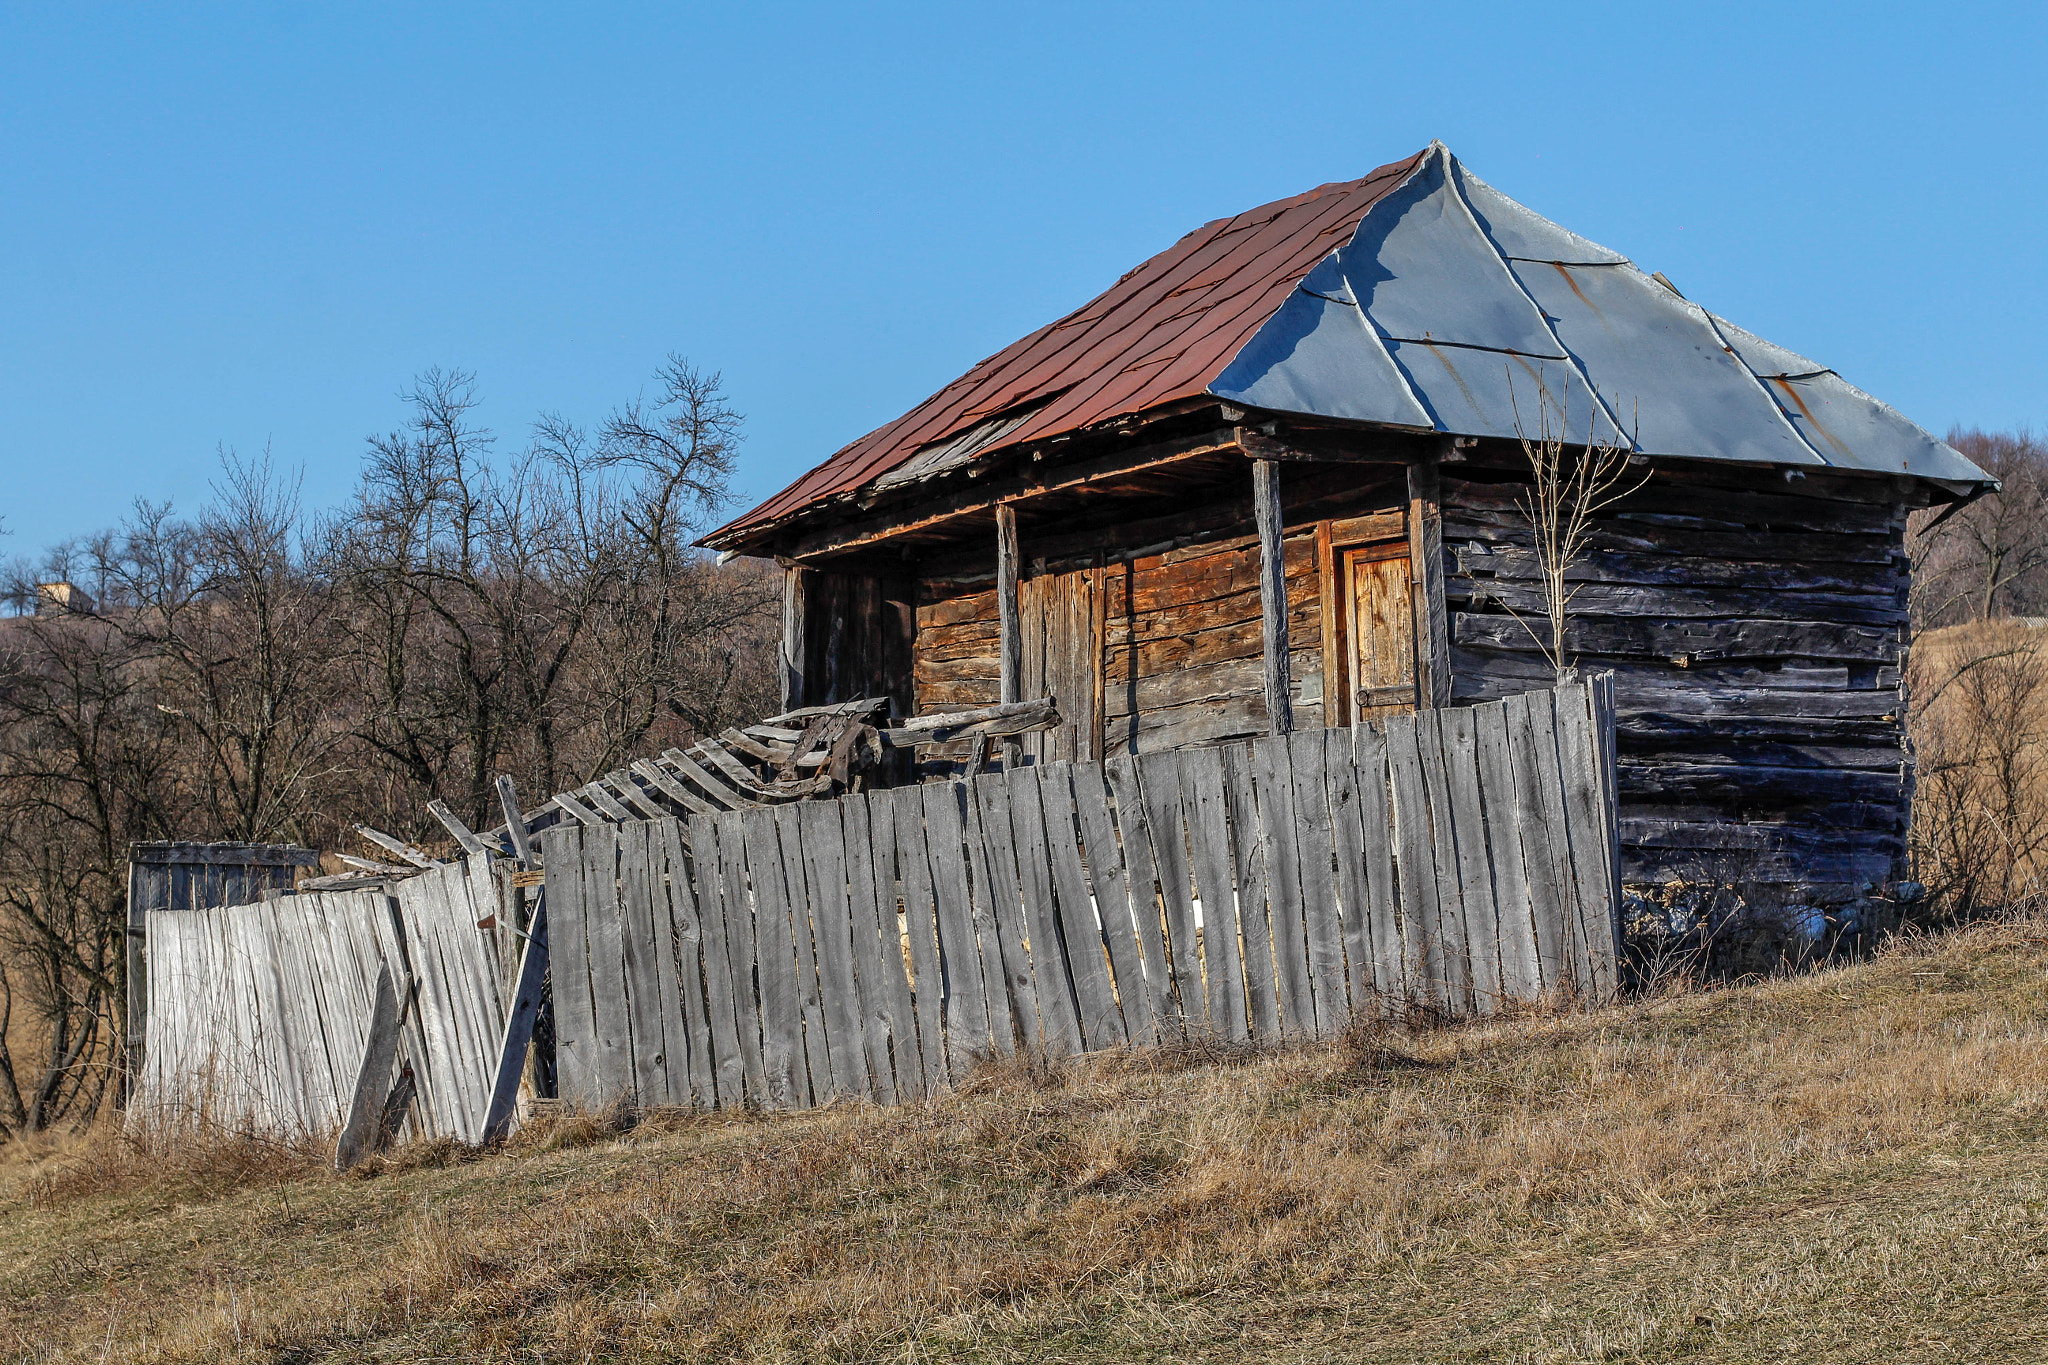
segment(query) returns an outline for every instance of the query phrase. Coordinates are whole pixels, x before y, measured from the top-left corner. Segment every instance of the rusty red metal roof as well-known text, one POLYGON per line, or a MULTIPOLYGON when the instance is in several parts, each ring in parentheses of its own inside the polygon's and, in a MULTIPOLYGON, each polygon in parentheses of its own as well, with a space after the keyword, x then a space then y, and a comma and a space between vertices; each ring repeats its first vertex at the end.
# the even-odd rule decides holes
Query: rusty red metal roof
POLYGON ((707 537, 707 543, 728 544, 834 494, 865 487, 930 446, 1013 409, 1040 404, 1000 439, 1005 447, 1083 429, 1118 416, 1201 394, 1306 274, 1350 237, 1371 205, 1409 177, 1430 151, 1425 150, 1354 181, 1328 184, 1203 226, 1131 271, 1102 295, 981 362, 912 411, 843 448, 785 489, 707 537))

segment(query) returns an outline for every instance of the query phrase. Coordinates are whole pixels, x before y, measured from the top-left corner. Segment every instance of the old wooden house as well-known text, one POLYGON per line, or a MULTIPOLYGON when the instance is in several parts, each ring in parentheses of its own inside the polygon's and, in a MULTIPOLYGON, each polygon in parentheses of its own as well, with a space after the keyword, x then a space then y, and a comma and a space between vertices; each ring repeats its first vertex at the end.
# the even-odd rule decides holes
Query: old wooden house
MULTIPOLYGON (((1200 227, 1083 306, 984 361, 909 413, 848 446, 705 542, 786 565, 785 674, 791 705, 887 694, 901 714, 1053 694, 1064 719, 1057 731, 1027 737, 1022 760, 1114 756, 1489 699, 1550 682, 1529 618, 1542 610, 1529 522, 1516 503, 1531 468, 1517 437, 1543 422, 1624 433, 1643 486, 1602 516, 1582 562, 1568 640, 1579 667, 1616 676, 1624 877, 1736 876, 1851 897, 1901 877, 1913 776, 1902 720, 1908 567, 1902 540, 1909 511, 1976 496, 1990 480, 1960 454, 1826 369, 1712 315, 1624 258, 1537 215, 1480 181, 1440 144, 1350 183, 1331 184, 1200 227)), ((922 753, 926 773, 959 755, 922 753)))

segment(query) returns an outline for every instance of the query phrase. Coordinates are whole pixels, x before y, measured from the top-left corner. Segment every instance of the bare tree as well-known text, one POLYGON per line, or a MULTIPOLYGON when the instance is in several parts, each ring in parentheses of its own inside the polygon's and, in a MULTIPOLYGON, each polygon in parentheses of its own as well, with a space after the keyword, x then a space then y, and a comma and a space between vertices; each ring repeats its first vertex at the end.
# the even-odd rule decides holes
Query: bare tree
POLYGON ((2048 609, 2048 444, 2026 429, 1991 434, 1974 428, 1956 428, 1947 435, 1950 443, 2002 483, 2000 488, 1955 511, 1941 506, 1914 515, 1907 543, 1914 567, 1913 616, 1917 626, 1936 626, 1988 620, 1998 615, 2031 615, 2048 609))

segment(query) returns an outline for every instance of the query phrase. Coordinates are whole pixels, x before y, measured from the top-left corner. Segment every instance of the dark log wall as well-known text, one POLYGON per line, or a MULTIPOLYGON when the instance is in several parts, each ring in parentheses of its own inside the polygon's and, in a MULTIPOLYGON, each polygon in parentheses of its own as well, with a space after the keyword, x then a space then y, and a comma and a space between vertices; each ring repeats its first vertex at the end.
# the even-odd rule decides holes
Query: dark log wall
MULTIPOLYGON (((1667 468, 1598 525, 1593 554, 1580 566, 1568 640, 1581 669, 1615 672, 1625 878, 1642 883, 1714 875, 1835 887, 1845 894, 1901 876, 1910 787, 1903 738, 1901 676, 1906 630, 1905 501, 1889 479, 1816 474, 1788 483, 1780 473, 1727 466, 1667 468)), ((1509 608, 1541 628, 1542 601, 1527 518, 1515 507, 1516 470, 1453 465, 1444 469, 1444 536, 1456 701, 1490 699, 1546 683, 1550 673, 1529 632, 1509 608)))
POLYGON ((878 696, 890 696, 895 714, 911 715, 914 698, 911 690, 914 581, 906 575, 821 571, 804 575, 805 684, 801 704, 822 704, 878 696))

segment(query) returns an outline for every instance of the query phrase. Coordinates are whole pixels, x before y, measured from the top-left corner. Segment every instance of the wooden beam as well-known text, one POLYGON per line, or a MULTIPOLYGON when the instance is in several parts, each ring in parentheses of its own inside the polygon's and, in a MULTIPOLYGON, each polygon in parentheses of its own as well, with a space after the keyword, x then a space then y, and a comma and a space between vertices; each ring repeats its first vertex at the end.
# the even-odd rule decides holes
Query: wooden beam
POLYGON ((459 819, 443 801, 435 800, 428 803, 428 809, 444 826, 467 854, 485 851, 487 845, 459 819))
POLYGON ((997 542, 997 599, 999 619, 1000 686, 999 702, 1006 705, 1022 701, 1021 688, 1023 652, 1019 603, 1019 550, 1015 508, 1006 502, 996 508, 997 542))
POLYGON ((1285 735, 1292 730, 1288 630, 1288 609, 1282 541, 1282 515, 1278 462, 1260 458, 1252 463, 1255 516, 1260 546, 1260 576, 1262 635, 1264 659, 1264 687, 1271 735, 1285 735))
POLYGON ((780 666, 781 670, 781 709, 787 713, 805 705, 807 656, 806 641, 806 624, 807 576, 815 572, 796 565, 785 567, 780 666))
POLYGON ((529 842, 527 820, 521 810, 511 777, 501 774, 495 779, 502 812, 507 818, 506 834, 515 858, 522 869, 533 867, 532 849, 529 842))
POLYGON ((1422 456, 1408 466, 1408 525, 1419 703, 1426 710, 1450 705, 1449 631, 1446 608, 1442 538, 1440 458, 1451 442, 1447 441, 1438 450, 1422 456))
MULTIPOLYGON (((1008 705, 1022 700, 1023 649, 1019 596, 1019 550, 1015 508, 1009 502, 996 506, 997 544, 997 596, 999 619, 999 703, 1008 705)), ((1002 745, 1005 769, 1015 767, 1021 760, 1022 745, 1015 738, 1006 738, 1002 745)))
POLYGON ((1347 709, 1345 705, 1344 660, 1345 633, 1341 623, 1344 596, 1337 569, 1333 524, 1327 520, 1316 523, 1316 554, 1321 630, 1322 676, 1322 707, 1325 728, 1341 727, 1347 723, 1347 709))

